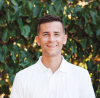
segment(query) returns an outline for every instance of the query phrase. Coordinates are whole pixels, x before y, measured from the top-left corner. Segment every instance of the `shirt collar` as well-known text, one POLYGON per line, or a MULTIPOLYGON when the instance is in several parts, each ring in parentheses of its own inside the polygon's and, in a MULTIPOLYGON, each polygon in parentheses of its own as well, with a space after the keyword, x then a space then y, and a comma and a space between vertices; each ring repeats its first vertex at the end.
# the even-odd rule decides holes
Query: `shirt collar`
POLYGON ((62 61, 60 66, 58 70, 62 72, 64 72, 68 73, 69 71, 69 63, 65 60, 63 56, 62 57, 62 61))
MULTIPOLYGON (((60 66, 58 70, 62 72, 67 72, 68 74, 69 70, 69 65, 68 67, 69 64, 64 58, 62 55, 62 61, 60 66)), ((39 72, 42 72, 47 70, 51 68, 46 68, 43 64, 41 60, 42 60, 42 56, 40 56, 38 62, 37 61, 38 65, 38 67, 37 65, 39 72)))
POLYGON ((49 69, 45 67, 42 62, 42 56, 40 56, 38 62, 37 61, 38 65, 38 67, 37 65, 39 72, 41 72, 46 70, 49 69))

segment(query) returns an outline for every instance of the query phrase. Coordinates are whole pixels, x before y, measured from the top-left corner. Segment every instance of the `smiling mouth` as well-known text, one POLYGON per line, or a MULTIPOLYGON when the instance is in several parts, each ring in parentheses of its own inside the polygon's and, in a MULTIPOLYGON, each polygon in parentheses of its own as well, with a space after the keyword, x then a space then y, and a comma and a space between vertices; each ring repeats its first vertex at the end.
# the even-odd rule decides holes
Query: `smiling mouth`
POLYGON ((58 47, 56 46, 58 45, 53 46, 47 45, 47 47, 52 48, 58 47))

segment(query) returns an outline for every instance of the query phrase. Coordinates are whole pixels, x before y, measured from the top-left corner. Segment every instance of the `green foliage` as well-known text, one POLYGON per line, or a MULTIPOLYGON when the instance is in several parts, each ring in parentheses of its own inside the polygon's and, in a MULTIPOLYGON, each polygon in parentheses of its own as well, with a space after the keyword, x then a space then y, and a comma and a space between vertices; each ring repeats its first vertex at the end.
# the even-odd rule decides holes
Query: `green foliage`
POLYGON ((96 57, 100 58, 100 0, 94 0, 91 2, 88 1, 90 0, 86 0, 84 1, 89 3, 88 4, 84 6, 78 5, 78 2, 82 0, 0 0, 0 79, 1 77, 0 84, 0 94, 4 93, 7 98, 10 93, 10 88, 13 82, 16 73, 24 68, 25 68, 35 63, 38 59, 41 54, 40 50, 39 52, 40 47, 37 46, 33 47, 34 41, 35 43, 34 39, 37 34, 37 24, 40 17, 46 14, 52 14, 61 17, 64 22, 65 30, 66 28, 66 33, 68 36, 67 44, 63 46, 63 50, 64 52, 62 53, 66 60, 72 63, 77 62, 77 66, 78 65, 82 62, 82 63, 86 63, 88 71, 93 74, 91 76, 93 84, 93 85, 97 98, 99 98, 100 96, 100 59, 95 59, 96 57), (90 55, 92 55, 91 59, 90 55))

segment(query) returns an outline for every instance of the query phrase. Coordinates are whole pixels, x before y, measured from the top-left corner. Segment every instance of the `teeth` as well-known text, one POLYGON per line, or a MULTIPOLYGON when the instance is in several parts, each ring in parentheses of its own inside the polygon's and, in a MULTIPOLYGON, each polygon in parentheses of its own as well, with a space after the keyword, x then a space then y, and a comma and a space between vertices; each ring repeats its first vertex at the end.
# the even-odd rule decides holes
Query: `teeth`
MULTIPOLYGON (((55 47, 55 46, 49 46, 49 45, 47 45, 48 47, 55 47)), ((56 46, 57 46, 57 45, 56 46)))

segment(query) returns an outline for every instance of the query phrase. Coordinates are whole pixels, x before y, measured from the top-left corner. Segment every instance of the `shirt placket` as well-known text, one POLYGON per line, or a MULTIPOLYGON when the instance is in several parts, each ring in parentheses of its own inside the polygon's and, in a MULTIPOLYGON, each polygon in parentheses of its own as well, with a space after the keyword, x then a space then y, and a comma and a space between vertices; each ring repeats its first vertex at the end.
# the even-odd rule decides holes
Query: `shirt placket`
POLYGON ((49 82, 49 90, 55 90, 55 75, 52 75, 49 82))
POLYGON ((54 96, 54 93, 56 88, 56 83, 55 83, 55 74, 52 74, 51 70, 48 70, 48 74, 50 78, 49 78, 49 83, 48 83, 48 91, 47 92, 46 98, 50 98, 54 96), (52 96, 51 95, 52 95, 52 96), (51 96, 51 97, 50 96, 51 96))

